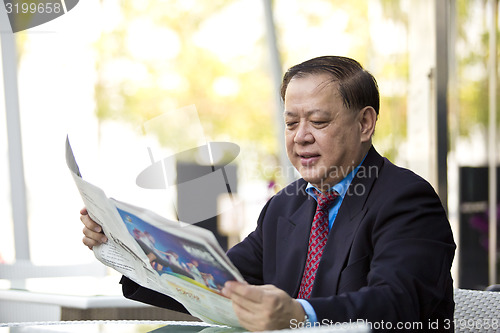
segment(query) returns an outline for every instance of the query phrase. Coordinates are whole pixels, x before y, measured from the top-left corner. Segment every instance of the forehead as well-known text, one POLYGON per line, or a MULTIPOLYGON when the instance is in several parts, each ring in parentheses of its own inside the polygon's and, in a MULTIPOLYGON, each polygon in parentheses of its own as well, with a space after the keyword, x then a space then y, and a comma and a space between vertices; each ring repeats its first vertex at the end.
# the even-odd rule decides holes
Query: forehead
POLYGON ((343 104, 338 89, 338 82, 333 79, 331 75, 324 73, 319 74, 307 74, 303 76, 297 76, 291 79, 286 90, 284 104, 285 102, 285 115, 292 115, 298 112, 302 112, 319 114, 324 113, 329 113, 337 109, 343 104))
POLYGON ((315 116, 316 117, 330 117, 332 114, 332 110, 328 109, 320 109, 316 108, 301 110, 296 110, 292 108, 291 110, 285 110, 283 114, 285 118, 289 118, 302 116, 309 117, 315 116))
POLYGON ((288 83, 285 95, 285 101, 291 94, 295 94, 298 90, 304 93, 309 93, 313 95, 326 92, 334 93, 338 93, 338 81, 331 74, 325 73, 302 73, 294 76, 288 83))

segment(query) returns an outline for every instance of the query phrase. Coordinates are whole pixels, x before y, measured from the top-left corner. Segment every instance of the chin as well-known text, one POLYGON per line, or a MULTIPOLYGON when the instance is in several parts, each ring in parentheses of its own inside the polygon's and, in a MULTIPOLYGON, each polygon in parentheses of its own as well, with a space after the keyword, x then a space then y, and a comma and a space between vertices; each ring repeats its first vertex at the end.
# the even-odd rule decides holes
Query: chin
POLYGON ((317 186, 317 184, 321 184, 323 180, 321 178, 316 175, 312 175, 308 173, 301 173, 302 178, 306 181, 310 183, 315 186, 317 186))
POLYGON ((302 178, 314 186, 319 189, 323 188, 325 186, 331 187, 334 182, 330 179, 325 178, 320 176, 316 174, 316 175, 309 173, 301 173, 302 178))

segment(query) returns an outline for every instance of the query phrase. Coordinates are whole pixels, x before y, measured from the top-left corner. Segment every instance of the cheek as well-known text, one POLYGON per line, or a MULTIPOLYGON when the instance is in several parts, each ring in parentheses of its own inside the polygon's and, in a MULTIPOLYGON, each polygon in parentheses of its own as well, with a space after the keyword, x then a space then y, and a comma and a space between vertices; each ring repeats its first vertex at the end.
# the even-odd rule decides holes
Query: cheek
POLYGON ((295 134, 291 132, 286 132, 285 135, 285 144, 287 149, 291 148, 294 142, 294 136, 295 134))
POLYGON ((322 153, 330 163, 337 160, 340 156, 344 154, 347 147, 351 146, 349 142, 349 136, 344 135, 340 130, 339 131, 317 134, 316 141, 322 153))
POLYGON ((330 151, 334 149, 333 147, 337 145, 341 141, 337 132, 329 131, 316 131, 318 132, 314 133, 315 140, 320 149, 324 151, 330 151))

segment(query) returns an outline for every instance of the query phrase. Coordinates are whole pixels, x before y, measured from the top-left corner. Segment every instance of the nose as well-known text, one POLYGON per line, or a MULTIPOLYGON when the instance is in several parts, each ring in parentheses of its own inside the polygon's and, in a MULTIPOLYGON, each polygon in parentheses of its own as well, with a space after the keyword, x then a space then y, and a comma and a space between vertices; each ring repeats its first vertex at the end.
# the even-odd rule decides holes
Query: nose
POLYGON ((300 122, 297 127, 296 132, 294 136, 294 142, 297 144, 304 144, 313 143, 314 141, 314 137, 310 130, 310 129, 306 122, 300 122))

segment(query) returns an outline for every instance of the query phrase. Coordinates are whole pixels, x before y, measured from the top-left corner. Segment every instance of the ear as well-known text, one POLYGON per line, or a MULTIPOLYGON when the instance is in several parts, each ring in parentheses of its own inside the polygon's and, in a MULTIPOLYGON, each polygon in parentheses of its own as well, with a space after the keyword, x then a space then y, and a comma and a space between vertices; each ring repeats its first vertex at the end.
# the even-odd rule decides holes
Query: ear
POLYGON ((372 137, 374 132, 377 119, 377 114, 373 107, 367 106, 359 111, 359 121, 361 132, 361 141, 366 142, 370 141, 372 137))

